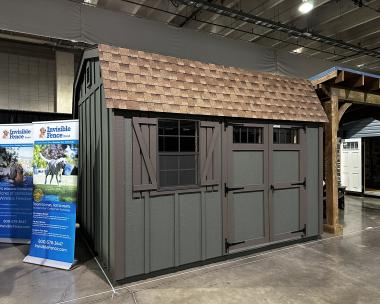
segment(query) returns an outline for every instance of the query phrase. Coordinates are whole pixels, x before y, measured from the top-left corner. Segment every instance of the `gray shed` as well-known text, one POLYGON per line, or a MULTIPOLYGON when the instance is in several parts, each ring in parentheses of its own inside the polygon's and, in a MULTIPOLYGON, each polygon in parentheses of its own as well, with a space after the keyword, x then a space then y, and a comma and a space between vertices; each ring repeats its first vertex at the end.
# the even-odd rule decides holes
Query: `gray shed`
POLYGON ((80 196, 78 210, 81 224, 102 262, 115 281, 203 261, 226 257, 234 253, 318 237, 322 232, 322 124, 326 120, 326 116, 311 84, 306 80, 256 72, 104 45, 85 52, 76 80, 74 110, 80 121, 80 196))

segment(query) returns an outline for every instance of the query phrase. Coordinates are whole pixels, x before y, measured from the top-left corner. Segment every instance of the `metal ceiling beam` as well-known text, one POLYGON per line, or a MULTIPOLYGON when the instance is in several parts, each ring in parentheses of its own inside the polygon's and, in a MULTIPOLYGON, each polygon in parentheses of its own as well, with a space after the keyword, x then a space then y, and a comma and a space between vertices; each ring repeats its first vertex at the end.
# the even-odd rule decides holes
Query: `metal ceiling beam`
MULTIPOLYGON (((300 0, 293 0, 291 1, 286 1, 283 6, 282 4, 278 9, 280 12, 276 20, 281 20, 281 23, 287 24, 291 24, 291 26, 302 29, 308 28, 308 26, 303 23, 302 25, 297 24, 300 20, 304 20, 304 15, 298 11, 298 7, 300 3, 300 0)), ((317 8, 324 6, 332 0, 314 0, 314 10, 319 9, 317 8)), ((264 38, 260 37, 254 37, 248 41, 253 42, 259 42, 260 40, 260 44, 264 44, 261 41, 264 38)), ((263 29, 263 34, 268 35, 275 31, 271 29, 263 29)), ((264 17, 272 20, 272 17, 268 14, 264 17)))
MULTIPOLYGON (((241 0, 230 0, 232 1, 228 3, 223 7, 230 8, 231 8, 235 6, 241 0)), ((214 13, 207 21, 215 21, 219 16, 219 15, 212 12, 213 13, 214 13)), ((203 29, 206 25, 207 24, 202 24, 196 28, 199 30, 203 29)), ((206 3, 208 2, 206 1, 205 1, 206 3)), ((182 3, 185 4, 187 3, 182 3)), ((179 2, 181 2, 180 0, 179 2)), ((203 9, 202 7, 201 9, 203 9)))
MULTIPOLYGON (((360 43, 361 46, 369 49, 373 49, 379 46, 380 40, 380 18, 377 19, 379 26, 375 26, 371 23, 366 24, 359 27, 358 32, 352 33, 345 33, 347 37, 354 37, 351 39, 347 40, 347 42, 352 43, 360 43), (371 28, 376 30, 374 31, 370 31, 371 28)), ((353 57, 360 56, 360 54, 353 54, 350 52, 342 52, 339 56, 345 59, 351 58, 353 57)), ((336 60, 336 56, 332 56, 325 58, 328 60, 336 60)), ((321 52, 312 52, 310 56, 316 56, 321 52)), ((328 48, 330 50, 332 49, 328 48)))
MULTIPOLYGON (((345 15, 353 12, 359 9, 358 7, 354 5, 351 1, 339 1, 341 2, 330 1, 321 6, 314 8, 312 12, 307 15, 303 15, 296 20, 292 20, 294 26, 301 28, 305 28, 307 27, 312 28, 322 34, 321 31, 331 28, 329 25, 336 20, 341 18, 345 15)), ((277 48, 287 47, 285 43, 278 43, 274 44, 270 45, 277 48)), ((293 40, 290 36, 287 40, 293 40)))
MULTIPOLYGON (((379 15, 373 12, 367 13, 367 9, 361 9, 349 2, 344 2, 342 7, 338 7, 341 9, 341 14, 336 13, 338 8, 336 3, 331 1, 331 5, 326 5, 323 9, 313 11, 313 16, 319 21, 314 30, 318 31, 319 34, 327 36, 331 38, 338 37, 348 43, 358 45, 357 42, 360 41, 370 33, 374 29, 378 28, 376 19, 379 19, 379 15)), ((308 47, 312 47, 312 49, 308 48, 302 53, 309 56, 316 56, 320 52, 308 51, 314 49, 329 50, 329 52, 335 52, 334 47, 328 47, 327 49, 314 41, 307 43, 303 43, 308 47)), ((287 51, 293 51, 293 46, 282 43, 278 43, 272 44, 269 40, 268 45, 287 51)), ((342 50, 336 54, 341 58, 344 56, 352 55, 357 53, 351 51, 345 52, 342 50)), ((372 0, 367 3, 380 3, 380 0, 372 0)), ((367 43, 364 48, 372 49, 367 43)), ((288 41, 294 41, 294 39, 289 38, 288 41)), ((335 56, 329 58, 322 58, 329 60, 335 56)), ((364 43, 360 46, 364 47, 364 43)), ((336 58, 332 60, 338 60, 336 58)))
POLYGON ((228 17, 237 19, 256 25, 280 32, 286 33, 293 36, 303 38, 314 41, 348 50, 354 52, 362 53, 375 58, 380 58, 380 51, 374 51, 341 41, 312 32, 304 31, 304 30, 257 16, 233 9, 218 4, 210 3, 204 0, 176 0, 179 2, 191 6, 212 12, 216 14, 223 15, 228 17))
MULTIPOLYGON (((195 18, 196 18, 196 16, 201 10, 201 8, 198 8, 196 9, 184 20, 177 26, 179 27, 183 27, 186 23, 195 18)), ((214 0, 209 0, 207 1, 211 3, 214 0)))
MULTIPOLYGON (((276 7, 276 6, 287 0, 269 0, 265 1, 259 5, 253 1, 248 1, 249 5, 252 5, 252 8, 248 8, 248 13, 253 13, 259 16, 263 15, 267 10, 276 7)), ((236 20, 230 24, 231 27, 237 23, 240 23, 233 27, 236 29, 236 30, 242 28, 245 24, 246 26, 247 22, 241 22, 240 20, 236 20)), ((222 31, 218 33, 225 37, 230 35, 231 34, 236 31, 234 29, 230 29, 232 30, 229 30, 224 33, 222 33, 222 31)), ((243 6, 247 9, 247 5, 243 6)))

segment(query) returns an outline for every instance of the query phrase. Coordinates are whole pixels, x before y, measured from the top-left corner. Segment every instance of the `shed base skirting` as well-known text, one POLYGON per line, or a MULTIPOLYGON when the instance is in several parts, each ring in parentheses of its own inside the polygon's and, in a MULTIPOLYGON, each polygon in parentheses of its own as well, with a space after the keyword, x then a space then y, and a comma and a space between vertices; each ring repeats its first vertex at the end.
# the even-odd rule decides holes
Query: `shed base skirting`
POLYGON ((318 240, 322 237, 318 235, 318 236, 305 237, 300 239, 274 243, 243 251, 237 252, 214 258, 211 258, 206 260, 187 264, 176 267, 173 267, 144 274, 130 277, 114 281, 121 285, 128 283, 134 282, 160 276, 178 272, 197 267, 208 265, 217 267, 219 265, 210 265, 217 263, 251 255, 253 259, 255 253, 264 253, 273 250, 290 246, 318 240))

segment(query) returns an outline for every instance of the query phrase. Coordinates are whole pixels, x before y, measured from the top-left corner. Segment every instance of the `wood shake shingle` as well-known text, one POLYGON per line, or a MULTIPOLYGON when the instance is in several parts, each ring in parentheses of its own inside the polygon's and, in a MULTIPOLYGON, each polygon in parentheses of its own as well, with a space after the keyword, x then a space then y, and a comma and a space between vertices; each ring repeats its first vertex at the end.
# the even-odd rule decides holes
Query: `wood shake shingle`
POLYGON ((134 50, 103 45, 99 45, 99 55, 102 74, 106 106, 110 108, 158 112, 262 119, 296 121, 327 122, 327 118, 312 85, 308 80, 252 71, 233 67, 228 67, 134 50))

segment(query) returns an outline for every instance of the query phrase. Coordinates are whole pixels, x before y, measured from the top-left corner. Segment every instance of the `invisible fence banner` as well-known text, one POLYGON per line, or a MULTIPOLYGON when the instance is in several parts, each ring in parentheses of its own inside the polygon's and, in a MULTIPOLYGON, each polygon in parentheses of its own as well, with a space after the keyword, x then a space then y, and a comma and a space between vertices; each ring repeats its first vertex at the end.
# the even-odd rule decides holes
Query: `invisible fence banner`
POLYGON ((33 154, 33 212, 32 231, 30 251, 24 262, 37 264, 64 269, 70 269, 74 261, 75 237, 77 185, 78 172, 79 128, 78 120, 71 120, 67 121, 35 122, 33 126, 34 149, 33 154))
POLYGON ((32 216, 33 201, 32 198, 32 161, 33 149, 32 124, 14 124, 10 125, 0 125, 0 242, 19 243, 29 243, 31 234, 32 216))

